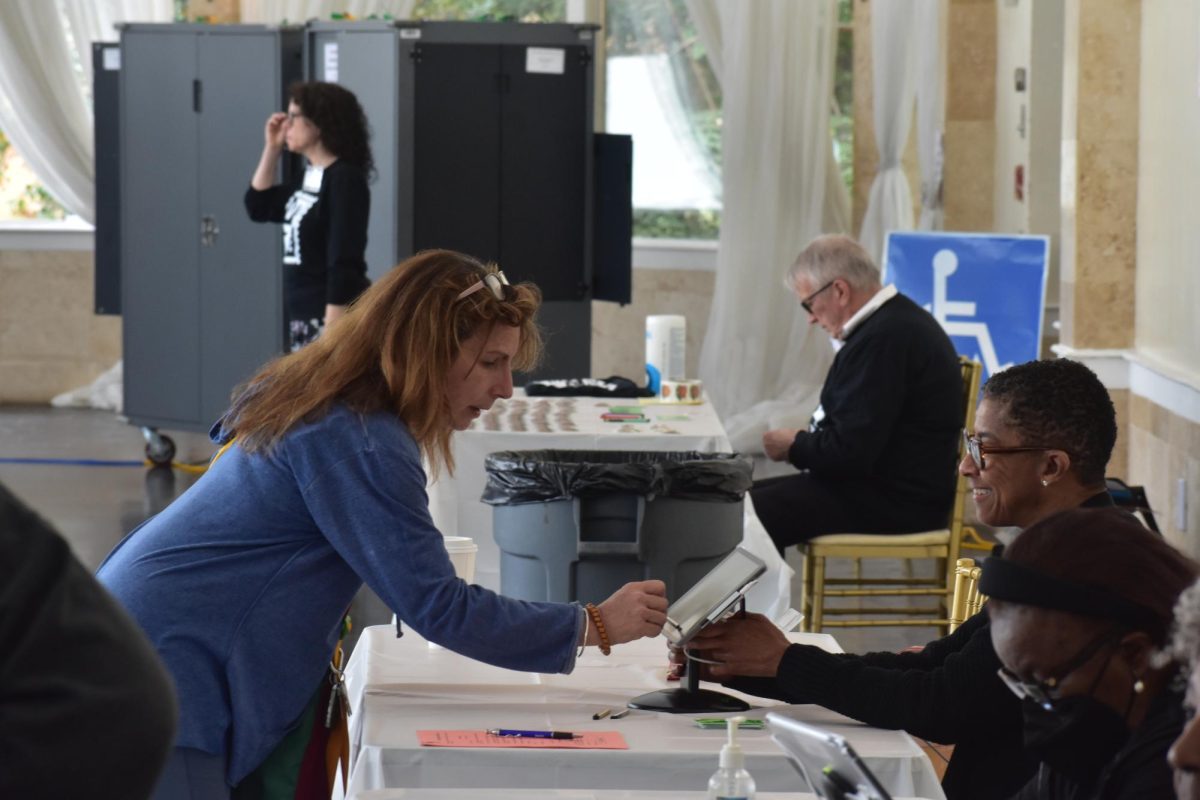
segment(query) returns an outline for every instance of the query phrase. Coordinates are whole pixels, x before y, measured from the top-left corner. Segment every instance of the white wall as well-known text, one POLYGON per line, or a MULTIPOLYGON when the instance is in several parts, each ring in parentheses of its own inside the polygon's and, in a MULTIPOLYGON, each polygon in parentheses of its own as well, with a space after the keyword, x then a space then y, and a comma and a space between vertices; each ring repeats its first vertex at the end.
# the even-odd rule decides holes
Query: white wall
POLYGON ((1153 360, 1200 391, 1200 4, 1192 0, 1143 0, 1142 15, 1137 224, 1136 347, 1138 354, 1153 360))
POLYGON ((1029 229, 1029 207, 1027 199, 1018 199, 1014 192, 1014 170, 1019 165, 1025 170, 1027 187, 1029 175, 1029 91, 1032 14, 1030 0, 1021 0, 1017 3, 997 2, 997 68, 996 91, 996 143, 994 169, 994 231, 1008 233, 1026 233, 1029 229), (1017 92, 1014 82, 1014 71, 1020 67, 1026 74, 1025 90, 1017 92))
POLYGON ((1058 255, 1060 239, 1060 204, 1062 125, 1064 8, 1060 1, 1038 3, 1031 0, 997 3, 996 153, 994 183, 995 230, 999 232, 1039 234, 1050 236, 1050 263, 1046 304, 1055 308, 1059 301, 1058 255), (1014 190, 1014 170, 1019 164, 1024 170, 1024 197, 1018 200, 1014 190), (1025 91, 1017 91, 1015 77, 1018 67, 1025 72, 1025 91))

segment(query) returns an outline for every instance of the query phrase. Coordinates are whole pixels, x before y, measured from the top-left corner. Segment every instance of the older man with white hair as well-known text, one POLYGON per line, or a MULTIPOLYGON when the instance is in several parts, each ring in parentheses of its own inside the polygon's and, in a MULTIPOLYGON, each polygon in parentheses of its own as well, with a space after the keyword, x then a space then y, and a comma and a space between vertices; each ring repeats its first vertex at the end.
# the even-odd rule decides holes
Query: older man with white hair
POLYGON ((828 374, 808 430, 768 430, 763 437, 765 454, 773 460, 790 462, 799 473, 757 482, 751 492, 756 511, 779 550, 819 535, 837 533, 908 533, 945 527, 952 506, 957 448, 964 412, 961 374, 955 349, 935 318, 891 286, 882 287, 879 270, 859 243, 846 236, 828 235, 814 239, 792 265, 787 280, 811 322, 828 331, 838 351, 828 374))

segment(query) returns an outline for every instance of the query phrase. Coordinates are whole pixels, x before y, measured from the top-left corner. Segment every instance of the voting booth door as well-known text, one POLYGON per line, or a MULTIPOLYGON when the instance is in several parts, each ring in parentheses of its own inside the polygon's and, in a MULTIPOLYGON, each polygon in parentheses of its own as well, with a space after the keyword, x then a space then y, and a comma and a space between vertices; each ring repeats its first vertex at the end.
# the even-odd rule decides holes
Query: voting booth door
POLYGON ((231 389, 282 350, 283 336, 279 226, 253 224, 243 206, 243 196, 263 145, 263 122, 270 111, 283 107, 284 86, 301 73, 299 32, 250 26, 148 25, 126 25, 121 32, 120 56, 112 63, 119 75, 118 109, 97 109, 97 116, 115 114, 118 120, 120 304, 123 317, 124 411, 133 424, 205 431, 227 407, 231 389))

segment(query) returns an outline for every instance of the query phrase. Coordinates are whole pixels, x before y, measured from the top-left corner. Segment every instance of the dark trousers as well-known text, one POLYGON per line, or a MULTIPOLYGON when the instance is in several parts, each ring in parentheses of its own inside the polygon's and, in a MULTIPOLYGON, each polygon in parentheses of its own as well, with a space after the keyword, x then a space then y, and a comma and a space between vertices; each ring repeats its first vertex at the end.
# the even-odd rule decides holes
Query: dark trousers
POLYGON ((834 481, 817 478, 806 472, 754 482, 750 492, 756 513, 781 554, 787 546, 803 543, 817 536, 838 533, 912 533, 946 527, 953 500, 952 494, 939 504, 905 502, 880 489, 877 483, 866 481, 834 481))

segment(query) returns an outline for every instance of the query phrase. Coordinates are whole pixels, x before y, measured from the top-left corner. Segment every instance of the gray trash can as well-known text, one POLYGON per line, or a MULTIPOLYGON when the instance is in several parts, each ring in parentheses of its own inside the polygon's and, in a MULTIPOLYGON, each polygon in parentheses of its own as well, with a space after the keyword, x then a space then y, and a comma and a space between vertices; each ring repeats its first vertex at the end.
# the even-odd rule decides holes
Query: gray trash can
POLYGON ((500 550, 501 594, 526 600, 568 602, 601 602, 626 582, 654 578, 664 580, 670 601, 679 597, 741 542, 743 534, 743 496, 752 484, 752 462, 748 457, 726 453, 538 450, 495 452, 486 458, 487 484, 482 500, 493 506, 493 536, 500 550))

